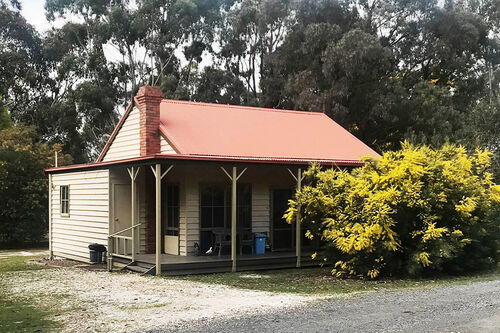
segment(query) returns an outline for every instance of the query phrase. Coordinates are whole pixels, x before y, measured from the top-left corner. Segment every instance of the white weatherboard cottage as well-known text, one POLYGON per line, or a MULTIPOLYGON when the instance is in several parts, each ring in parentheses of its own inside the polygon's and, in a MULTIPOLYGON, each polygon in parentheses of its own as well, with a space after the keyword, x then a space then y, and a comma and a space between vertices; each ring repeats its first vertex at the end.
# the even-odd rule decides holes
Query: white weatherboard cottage
POLYGON ((126 265, 132 270, 162 274, 183 274, 299 266, 311 263, 309 253, 312 245, 304 236, 300 223, 288 224, 281 218, 296 188, 300 188, 303 170, 313 161, 328 166, 356 167, 363 164, 358 160, 365 155, 378 156, 378 154, 322 113, 294 111, 166 100, 158 87, 143 86, 129 105, 95 163, 48 168, 50 199, 50 255, 85 261, 89 260, 88 244, 97 243, 107 246, 109 268, 126 265), (258 234, 266 235, 266 254, 256 254, 262 249, 255 247, 254 237, 258 234))

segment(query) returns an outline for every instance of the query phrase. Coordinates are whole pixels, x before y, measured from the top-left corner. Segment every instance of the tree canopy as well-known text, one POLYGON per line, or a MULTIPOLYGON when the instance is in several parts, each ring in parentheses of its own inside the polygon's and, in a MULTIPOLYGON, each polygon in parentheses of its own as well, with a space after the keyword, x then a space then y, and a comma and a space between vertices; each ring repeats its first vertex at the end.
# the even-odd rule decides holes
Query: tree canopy
POLYGON ((50 146, 42 141, 35 128, 31 126, 17 125, 0 130, 0 219, 1 223, 0 234, 0 243, 14 243, 37 242, 44 239, 48 225, 48 181, 43 169, 54 166, 54 153, 59 152, 59 161, 63 164, 71 163, 71 157, 61 153, 61 145, 57 144, 50 146))
POLYGON ((324 112, 378 151, 399 148, 402 139, 437 147, 446 142, 460 143, 471 148, 478 146, 492 150, 498 161, 498 103, 500 88, 500 8, 495 0, 448 0, 443 4, 435 0, 149 0, 142 1, 46 0, 45 7, 48 20, 63 18, 65 23, 40 34, 22 17, 18 1, 0 1, 0 92, 15 124, 22 123, 35 126, 43 141, 62 144, 64 152, 71 154, 76 162, 91 161, 97 156, 123 109, 142 84, 159 85, 168 98, 324 112))

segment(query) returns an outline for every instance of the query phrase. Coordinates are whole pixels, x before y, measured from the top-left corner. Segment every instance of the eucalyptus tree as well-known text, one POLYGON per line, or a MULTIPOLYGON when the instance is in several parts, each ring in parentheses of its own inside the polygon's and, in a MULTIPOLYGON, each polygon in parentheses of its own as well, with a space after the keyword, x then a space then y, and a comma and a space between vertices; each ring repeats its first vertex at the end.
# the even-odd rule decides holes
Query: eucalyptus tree
POLYGON ((491 1, 467 2, 447 1, 443 7, 435 0, 361 0, 345 1, 325 0, 319 1, 299 0, 292 5, 295 21, 281 46, 267 58, 261 82, 262 92, 261 103, 266 106, 321 111, 339 122, 368 143, 381 150, 398 147, 400 141, 406 138, 418 143, 425 143, 438 146, 447 141, 466 142, 464 131, 469 112, 484 96, 487 91, 496 88, 494 79, 500 53, 496 32, 498 28, 495 14, 479 15, 494 6, 491 1))
POLYGON ((201 0, 154 0, 132 1, 124 0, 110 1, 88 0, 47 0, 46 5, 47 16, 50 20, 60 16, 81 20, 87 34, 89 52, 105 53, 106 48, 111 55, 115 50, 116 56, 111 56, 107 63, 113 63, 119 73, 117 79, 121 89, 122 101, 128 100, 137 90, 140 85, 147 83, 163 85, 166 94, 173 93, 184 78, 179 76, 181 56, 177 51, 183 49, 182 55, 188 62, 201 61, 202 52, 210 49, 213 39, 213 24, 220 19, 221 8, 230 5, 230 0, 205 1, 201 0))
POLYGON ((20 8, 13 2, 17 6, 12 6, 2 1, 0 4, 0 95, 3 96, 4 102, 9 109, 12 117, 14 121, 30 121, 32 118, 31 114, 36 111, 37 101, 43 97, 43 90, 44 81, 47 71, 42 54, 42 40, 36 31, 22 16, 19 11, 20 8))
POLYGON ((220 61, 222 68, 231 73, 243 81, 248 92, 247 104, 258 104, 260 92, 260 77, 263 72, 265 58, 277 50, 285 38, 294 19, 289 0, 240 0, 235 3, 225 14, 218 30, 219 36, 218 40, 219 48, 216 53, 216 58, 220 61))

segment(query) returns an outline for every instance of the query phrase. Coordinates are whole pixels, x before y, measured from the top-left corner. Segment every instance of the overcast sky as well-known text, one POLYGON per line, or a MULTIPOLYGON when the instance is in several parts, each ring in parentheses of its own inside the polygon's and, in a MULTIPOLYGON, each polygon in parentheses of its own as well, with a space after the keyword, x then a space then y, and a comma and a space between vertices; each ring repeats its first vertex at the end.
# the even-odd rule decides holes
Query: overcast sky
POLYGON ((22 14, 28 22, 36 28, 39 32, 43 32, 49 29, 51 24, 46 20, 44 7, 45 1, 43 0, 21 0, 22 10, 22 14))

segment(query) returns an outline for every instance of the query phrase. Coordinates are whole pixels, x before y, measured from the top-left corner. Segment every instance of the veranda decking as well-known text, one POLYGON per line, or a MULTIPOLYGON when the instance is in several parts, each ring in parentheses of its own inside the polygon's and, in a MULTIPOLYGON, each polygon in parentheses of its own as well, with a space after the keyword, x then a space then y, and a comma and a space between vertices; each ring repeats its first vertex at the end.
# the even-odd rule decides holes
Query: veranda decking
MULTIPOLYGON (((177 255, 161 254, 162 275, 168 275, 166 276, 210 273, 231 272, 232 265, 231 256, 229 255, 175 256, 177 255)), ((261 255, 256 255, 244 254, 237 257, 237 271, 265 270, 287 268, 292 268, 296 267, 296 252, 288 251, 286 252, 272 252, 261 255)), ((135 264, 127 267, 132 270, 143 273, 150 273, 154 274, 155 258, 155 254, 137 254, 135 264)), ((311 259, 312 252, 306 252, 302 254, 301 267, 317 266, 319 262, 311 259)), ((116 258, 115 262, 127 262, 116 258)))

